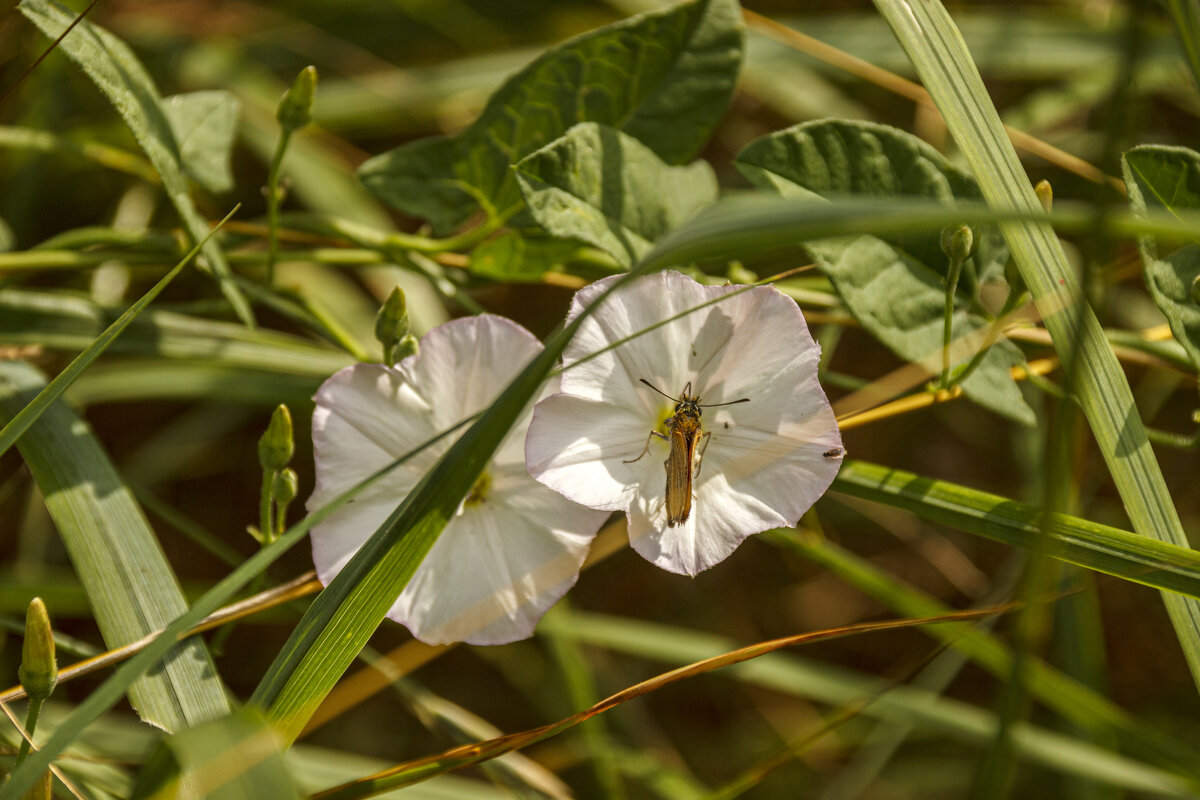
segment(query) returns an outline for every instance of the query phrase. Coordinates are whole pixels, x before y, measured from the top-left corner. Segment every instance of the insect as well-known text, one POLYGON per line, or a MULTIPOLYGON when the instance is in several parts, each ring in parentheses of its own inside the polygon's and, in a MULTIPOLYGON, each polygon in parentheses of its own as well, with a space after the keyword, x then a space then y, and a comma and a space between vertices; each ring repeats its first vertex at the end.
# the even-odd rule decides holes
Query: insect
POLYGON ((845 455, 845 449, 838 447, 828 450, 823 453, 823 457, 827 459, 832 459, 839 458, 845 455))
POLYGON ((638 380, 668 399, 675 399, 675 405, 673 415, 666 420, 667 435, 652 429, 640 456, 623 463, 633 463, 645 456, 649 449, 650 442, 655 435, 671 445, 668 457, 664 462, 666 473, 665 501, 668 528, 684 523, 690 515, 692 502, 692 482, 699 469, 711 432, 705 433, 701 422, 702 409, 748 402, 750 397, 724 403, 705 405, 699 404, 699 397, 692 394, 692 383, 688 382, 677 399, 671 397, 644 379, 638 380))

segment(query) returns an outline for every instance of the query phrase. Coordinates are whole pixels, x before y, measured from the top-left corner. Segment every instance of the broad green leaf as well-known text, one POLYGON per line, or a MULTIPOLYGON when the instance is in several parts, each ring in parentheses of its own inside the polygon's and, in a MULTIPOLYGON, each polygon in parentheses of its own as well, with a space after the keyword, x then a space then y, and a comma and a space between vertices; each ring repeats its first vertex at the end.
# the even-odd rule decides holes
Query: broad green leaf
MULTIPOLYGON (((746 684, 797 697, 805 697, 831 706, 859 708, 866 717, 910 724, 927 733, 951 737, 955 742, 988 746, 995 736, 996 718, 991 712, 964 702, 860 672, 788 654, 772 653, 712 674, 746 684)), ((681 666, 733 650, 738 644, 717 636, 624 617, 569 611, 542 623, 547 633, 618 652, 681 666)), ((1129 789, 1180 797, 1191 797, 1197 789, 1187 778, 1079 740, 1026 723, 1018 723, 1011 732, 1019 755, 1029 761, 1069 774, 1082 775, 1129 789)))
MULTIPOLYGON (((1167 319, 1175 339, 1184 347, 1196 368, 1200 369, 1200 294, 1193 286, 1200 277, 1200 244, 1186 243, 1171 249, 1172 245, 1148 236, 1139 240, 1146 284, 1154 301, 1167 319)), ((1162 210, 1171 213, 1200 210, 1200 154, 1188 148, 1147 145, 1131 149, 1123 156, 1123 171, 1131 207, 1135 213, 1162 210)))
POLYGON ((260 716, 251 710, 243 709, 230 715, 165 737, 142 770, 130 799, 204 797, 213 800, 256 800, 263 798, 286 800, 300 796, 290 776, 279 742, 260 716))
POLYGON ((515 168, 522 195, 533 218, 553 236, 583 240, 605 250, 627 268, 650 249, 653 242, 716 199, 718 190, 715 174, 703 160, 682 167, 671 167, 636 139, 616 129, 590 122, 573 126, 562 137, 520 161, 515 168))
POLYGON ((521 200, 510 166, 558 138, 575 123, 592 121, 615 127, 636 138, 669 164, 685 163, 697 153, 728 105, 742 57, 742 20, 735 0, 701 0, 634 17, 583 35, 550 50, 508 80, 493 96, 479 118, 458 136, 421 139, 371 159, 359 170, 362 181, 379 197, 403 212, 427 219, 437 233, 447 233, 482 208, 490 216, 506 217, 519 209, 521 200))
POLYGON ((505 282, 518 282, 541 283, 544 274, 563 271, 563 266, 579 253, 584 245, 580 242, 545 236, 531 235, 519 230, 508 230, 472 249, 470 257, 470 271, 479 276, 505 282))
MULTIPOLYGON (((1092 310, 1081 296, 1078 281, 1050 224, 1029 219, 1000 223, 1013 258, 1034 299, 1061 360, 1073 366, 1078 399, 1137 533, 1186 548, 1189 542, 1148 439, 1127 380, 1092 310)), ((940 3, 903 0, 876 0, 876 5, 892 27, 967 160, 989 205, 998 212, 1023 215, 1035 213, 1041 205, 1016 155, 981 78, 954 23, 940 3)), ((1164 592, 1165 603, 1195 681, 1200 687, 1200 601, 1164 592)))
MULTIPOLYGON (((950 204, 980 200, 976 183, 926 144, 902 131, 868 122, 820 121, 798 125, 754 141, 737 156, 736 165, 757 187, 788 197, 915 197, 950 204)), ((867 330, 905 360, 938 368, 943 341, 944 279, 948 268, 938 232, 926 230, 883 237, 865 236, 821 240, 805 245, 828 275, 852 314, 867 330)), ((1001 339, 991 347, 978 368, 961 383, 966 396, 995 412, 1029 425, 1036 420, 1009 371, 1025 359, 1013 343, 1001 339)), ((954 329, 956 339, 973 334, 982 342, 991 323, 976 310, 980 282, 999 276, 1008 253, 996 226, 977 226, 977 249, 962 270, 954 329)), ((974 346, 958 348, 951 363, 963 364, 974 355, 974 346)))
MULTIPOLYGON (((290 335, 264 330, 250 330, 240 325, 215 321, 168 311, 152 309, 142 312, 109 347, 109 353, 156 355, 171 358, 208 361, 227 366, 252 367, 272 372, 325 377, 353 362, 348 355, 290 335)), ((78 350, 90 345, 116 317, 115 312, 83 296, 59 292, 0 289, 0 344, 37 344, 52 349, 78 350)))
MULTIPOLYGON (((161 178, 166 194, 178 212, 185 228, 194 241, 201 241, 208 232, 208 225, 191 200, 178 144, 154 82, 131 49, 122 41, 102 28, 83 19, 59 42, 58 47, 82 68, 119 112, 161 178)), ((75 13, 51 0, 21 0, 18 9, 52 40, 60 37, 76 19, 75 13)), ((224 253, 215 241, 209 241, 203 249, 204 257, 215 275, 225 296, 241 320, 251 327, 255 324, 249 304, 230 279, 230 269, 224 253)))
POLYGON ((238 125, 240 102, 235 96, 225 91, 211 90, 175 95, 163 99, 162 107, 179 148, 180 161, 187 175, 210 192, 219 193, 229 191, 233 186, 231 163, 232 149, 238 125))
MULTIPOLYGON (((182 591, 138 505, 117 474, 102 447, 85 422, 59 400, 52 403, 17 443, 22 456, 38 485, 87 594, 107 647, 113 648, 140 639, 162 627, 187 609, 182 591)), ((129 690, 131 702, 144 720, 167 730, 176 730, 227 714, 231 709, 203 642, 195 639, 185 643, 154 672, 139 679, 129 690)), ((36 369, 22 362, 0 362, 0 417, 7 422, 33 399, 46 381, 36 369)))
MULTIPOLYGON (((745 147, 736 157, 735 164, 756 186, 789 197, 871 197, 882 198, 917 197, 947 204, 981 202, 983 198, 973 178, 953 165, 929 145, 906 131, 875 123, 839 120, 822 120, 798 125, 761 137, 745 147)), ((966 299, 977 299, 980 282, 1001 277, 1009 252, 997 227, 981 225, 975 233, 975 248, 965 264, 958 288, 966 299)), ((916 262, 940 276, 947 274, 948 260, 942 250, 938 231, 922 231, 883 237, 885 241, 906 253, 916 262)))

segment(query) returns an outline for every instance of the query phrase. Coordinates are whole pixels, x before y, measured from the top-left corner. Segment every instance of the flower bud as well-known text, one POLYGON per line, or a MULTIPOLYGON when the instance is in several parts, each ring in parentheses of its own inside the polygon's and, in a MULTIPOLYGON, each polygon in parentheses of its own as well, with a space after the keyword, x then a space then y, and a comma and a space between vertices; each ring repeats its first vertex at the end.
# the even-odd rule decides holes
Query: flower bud
POLYGON ((970 256, 974 243, 972 230, 969 226, 963 225, 956 228, 946 228, 942 230, 941 239, 941 247, 943 251, 951 261, 960 263, 970 256))
POLYGON ((293 501, 298 494, 298 477, 296 472, 288 467, 278 472, 273 479, 271 490, 272 497, 280 507, 285 507, 293 501))
POLYGON ((307 125, 312 119, 311 113, 317 80, 317 72, 315 66, 309 66, 300 71, 290 89, 284 93, 277 107, 276 117, 281 127, 289 133, 307 125))
POLYGON ((411 334, 406 334, 396 345, 393 351, 392 358, 394 364, 405 358, 418 352, 418 341, 416 337, 411 334))
POLYGON ((286 467, 294 452, 293 427, 290 412, 286 405, 281 404, 274 411, 267 429, 258 442, 258 454, 261 467, 265 471, 276 472, 286 467))
POLYGON ((22 659, 18 672, 19 681, 31 699, 44 700, 52 693, 57 681, 57 669, 55 655, 55 647, 51 625, 45 605, 40 598, 35 598, 30 602, 27 612, 25 635, 22 652, 22 659))
POLYGON ((1042 179, 1035 187, 1035 192, 1042 206, 1046 213, 1050 213, 1053 202, 1053 192, 1052 187, 1048 180, 1042 179))
POLYGON ((375 322, 375 336, 383 348, 386 363, 395 363, 405 356, 396 354, 398 347, 409 335, 410 326, 405 295, 400 287, 396 286, 378 312, 375 322))

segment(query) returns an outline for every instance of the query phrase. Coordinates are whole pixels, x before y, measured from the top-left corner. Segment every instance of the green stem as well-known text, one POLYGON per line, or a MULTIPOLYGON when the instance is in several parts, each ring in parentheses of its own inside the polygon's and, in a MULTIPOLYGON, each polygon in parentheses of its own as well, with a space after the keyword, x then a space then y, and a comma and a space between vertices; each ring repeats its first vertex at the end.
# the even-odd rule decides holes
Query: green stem
MULTIPOLYGON (((25 725, 25 730, 29 738, 33 737, 37 724, 44 698, 30 696, 25 725)), ((20 744, 13 769, 19 768, 29 753, 30 748, 29 739, 21 737, 20 744)))
POLYGON ((1023 298, 1023 293, 1011 291, 1003 307, 990 327, 987 335, 983 344, 967 365, 954 379, 953 384, 962 384, 970 374, 978 368, 990 348, 999 337, 1003 321, 1017 306, 1023 298))
POLYGON ((1153 443, 1165 446, 1188 450, 1200 448, 1200 431, 1188 435, 1165 431, 1147 426, 1146 431, 1147 438, 1153 443))
POLYGON ((960 276, 964 259, 951 255, 946 283, 943 334, 942 361, 942 372, 938 388, 950 388, 950 347, 952 339, 952 333, 954 306, 958 280, 960 276))
POLYGON ((279 179, 282 163, 292 132, 285 127, 281 133, 269 167, 267 182, 267 198, 268 245, 265 283, 269 286, 273 285, 275 274, 275 264, 278 257, 278 242, 279 204, 280 200, 279 179))
POLYGON ((260 510, 259 530, 263 538, 261 543, 264 545, 272 543, 276 540, 276 532, 273 514, 272 488, 275 472, 270 470, 264 470, 260 498, 260 510))

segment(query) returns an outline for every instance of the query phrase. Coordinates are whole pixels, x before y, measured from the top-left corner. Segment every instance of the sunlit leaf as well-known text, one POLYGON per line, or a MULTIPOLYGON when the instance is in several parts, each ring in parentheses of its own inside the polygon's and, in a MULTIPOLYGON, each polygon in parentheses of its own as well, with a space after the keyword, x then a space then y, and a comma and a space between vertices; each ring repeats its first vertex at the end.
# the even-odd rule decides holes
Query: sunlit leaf
POLYGON ((616 127, 644 143, 668 164, 679 164, 693 158, 728 105, 742 57, 742 21, 735 0, 699 0, 666 10, 647 13, 585 34, 550 50, 508 80, 494 95, 478 119, 460 135, 419 140, 371 159, 360 169, 360 178, 377 196, 404 212, 427 219, 438 233, 448 232, 481 208, 490 215, 510 215, 522 202, 510 166, 560 136, 575 123, 592 121, 616 127))
POLYGON ((653 242, 717 198, 717 179, 707 163, 700 160, 684 167, 670 167, 638 140, 613 128, 592 123, 580 123, 552 143, 526 157, 514 167, 529 212, 540 225, 556 237, 581 239, 609 253, 626 267, 648 251, 653 242))

